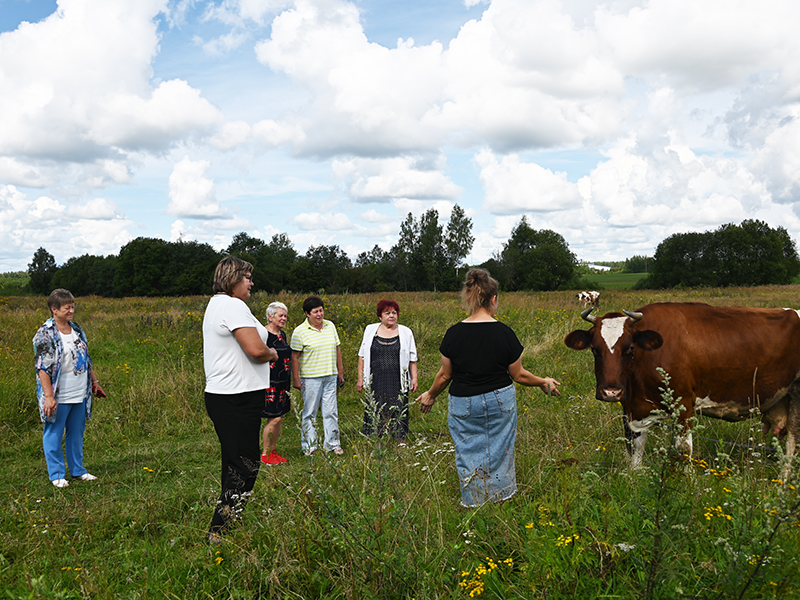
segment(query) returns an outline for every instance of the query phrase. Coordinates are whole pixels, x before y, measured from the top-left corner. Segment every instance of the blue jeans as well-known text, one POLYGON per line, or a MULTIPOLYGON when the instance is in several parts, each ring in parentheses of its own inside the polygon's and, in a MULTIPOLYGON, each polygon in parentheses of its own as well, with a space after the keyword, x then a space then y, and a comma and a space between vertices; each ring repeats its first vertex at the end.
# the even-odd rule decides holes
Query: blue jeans
POLYGON ((307 451, 316 449, 317 437, 314 424, 318 412, 321 406, 324 434, 325 432, 324 449, 329 451, 340 446, 338 419, 337 388, 337 374, 323 377, 307 378, 301 378, 303 399, 302 420, 302 450, 307 451))
POLYGON ((515 445, 517 418, 516 391, 513 385, 483 394, 467 397, 450 396, 448 422, 456 453, 456 466, 461 486, 462 506, 476 507, 490 501, 494 502, 508 499, 517 492, 515 468, 515 445))
POLYGON ((83 439, 86 422, 86 406, 85 402, 74 404, 58 404, 56 411, 54 423, 44 422, 43 439, 43 447, 50 481, 66 478, 66 468, 62 446, 62 439, 64 439, 64 449, 66 453, 66 461, 72 477, 78 477, 88 472, 83 465, 83 439))

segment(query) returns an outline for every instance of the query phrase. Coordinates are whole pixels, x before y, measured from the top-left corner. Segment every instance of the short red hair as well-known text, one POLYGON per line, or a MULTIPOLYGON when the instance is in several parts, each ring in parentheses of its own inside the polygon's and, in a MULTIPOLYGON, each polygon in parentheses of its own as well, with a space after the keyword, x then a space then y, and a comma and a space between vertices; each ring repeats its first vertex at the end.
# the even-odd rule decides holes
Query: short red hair
POLYGON ((387 309, 394 309, 399 317, 400 309, 398 303, 393 300, 387 300, 385 299, 380 301, 377 305, 377 315, 379 319, 387 309))

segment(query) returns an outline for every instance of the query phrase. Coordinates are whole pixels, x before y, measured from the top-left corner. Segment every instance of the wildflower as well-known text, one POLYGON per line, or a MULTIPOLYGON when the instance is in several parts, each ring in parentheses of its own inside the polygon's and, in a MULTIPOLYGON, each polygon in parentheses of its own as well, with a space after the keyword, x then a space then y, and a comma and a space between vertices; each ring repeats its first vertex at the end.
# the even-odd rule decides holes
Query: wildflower
POLYGON ((732 520, 731 515, 725 514, 721 506, 715 507, 705 507, 704 515, 707 520, 711 522, 712 517, 726 518, 728 521, 732 520))
POLYGON ((573 534, 575 535, 569 536, 559 535, 559 536, 556 542, 556 547, 562 546, 566 546, 577 540, 580 537, 578 533, 573 534))

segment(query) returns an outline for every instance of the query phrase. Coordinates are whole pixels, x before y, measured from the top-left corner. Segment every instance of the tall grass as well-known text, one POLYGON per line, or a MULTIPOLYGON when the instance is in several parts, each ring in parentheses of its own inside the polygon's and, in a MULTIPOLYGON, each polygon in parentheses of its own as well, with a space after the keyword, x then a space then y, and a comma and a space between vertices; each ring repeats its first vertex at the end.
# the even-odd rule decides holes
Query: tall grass
MULTIPOLYGON (((204 536, 218 492, 219 445, 203 404, 201 319, 208 298, 124 299, 78 298, 75 319, 86 329, 95 366, 109 398, 97 401, 85 435, 85 465, 101 479, 56 489, 47 481, 35 398, 31 338, 48 313, 43 298, 0 298, 0 456, 4 465, 0 488, 0 588, 8 598, 504 598, 751 598, 796 597, 800 592, 798 506, 793 482, 779 481, 779 463, 769 458, 757 423, 700 422, 693 461, 679 460, 654 431, 642 471, 628 470, 619 408, 595 401, 591 354, 569 351, 560 340, 572 329, 585 326, 572 293, 512 293, 501 297, 499 318, 514 328, 525 347, 523 362, 532 372, 562 380, 562 398, 546 398, 538 389, 518 388, 517 495, 512 501, 470 510, 458 507, 459 489, 446 418, 446 396, 425 416, 413 405, 408 447, 360 436, 364 404, 355 389, 356 356, 364 325, 374 321, 378 295, 326 296, 326 316, 338 324, 348 380, 338 399, 345 456, 302 457, 296 417, 286 416, 278 449, 290 462, 263 468, 239 527, 220 547, 205 546, 204 536)), ((446 328, 465 316, 455 293, 392 294, 401 306, 400 322, 413 328, 418 346, 421 390, 430 385, 439 363, 438 345, 446 328)), ((794 306, 797 286, 673 292, 603 291, 603 310, 633 309, 658 300, 703 301, 719 305, 794 306)), ((256 295, 249 304, 260 317, 270 301, 278 299, 290 306, 288 331, 302 321, 301 296, 283 294, 276 298, 256 295)))

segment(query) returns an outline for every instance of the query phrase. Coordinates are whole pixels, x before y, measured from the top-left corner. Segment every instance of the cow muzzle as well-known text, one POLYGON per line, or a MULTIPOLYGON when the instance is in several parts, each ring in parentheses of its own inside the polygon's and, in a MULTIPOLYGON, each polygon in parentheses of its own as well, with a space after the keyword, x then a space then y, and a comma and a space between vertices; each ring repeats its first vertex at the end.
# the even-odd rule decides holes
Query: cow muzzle
POLYGON ((596 395, 597 399, 606 402, 621 402, 624 397, 624 392, 623 388, 609 387, 598 387, 596 395))

